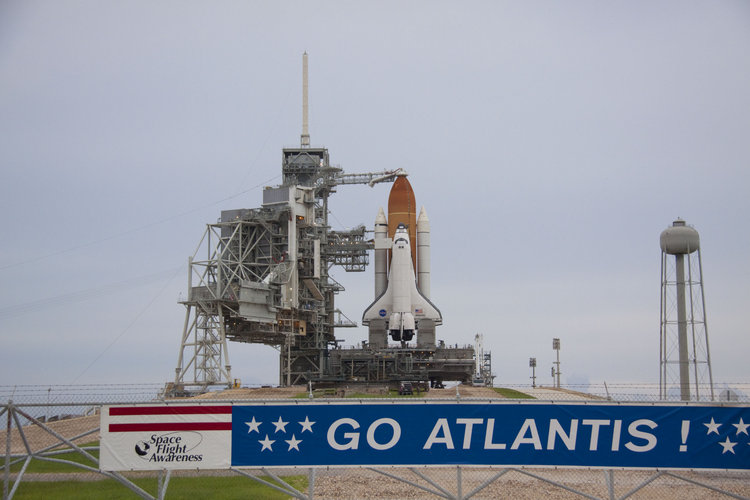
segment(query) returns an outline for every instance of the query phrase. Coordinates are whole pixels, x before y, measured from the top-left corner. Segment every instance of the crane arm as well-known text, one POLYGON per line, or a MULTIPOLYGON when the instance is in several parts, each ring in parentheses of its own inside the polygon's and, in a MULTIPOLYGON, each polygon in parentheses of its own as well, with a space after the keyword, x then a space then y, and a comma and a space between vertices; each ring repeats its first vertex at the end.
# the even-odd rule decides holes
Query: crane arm
POLYGON ((395 170, 369 173, 353 174, 338 174, 333 179, 333 183, 337 185, 352 184, 367 184, 371 187, 378 183, 393 181, 396 177, 409 175, 404 169, 399 168, 395 170))

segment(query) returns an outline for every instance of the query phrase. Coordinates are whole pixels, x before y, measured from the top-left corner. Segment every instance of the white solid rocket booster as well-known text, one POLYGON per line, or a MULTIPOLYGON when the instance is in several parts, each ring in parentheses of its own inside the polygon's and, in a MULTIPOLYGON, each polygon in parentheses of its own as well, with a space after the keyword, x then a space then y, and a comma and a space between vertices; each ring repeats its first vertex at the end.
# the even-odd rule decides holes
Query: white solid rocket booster
POLYGON ((386 289, 388 280, 387 271, 387 264, 388 250, 391 246, 391 241, 388 237, 388 224, 383 210, 381 206, 375 220, 374 231, 374 241, 375 249, 374 253, 375 281, 375 298, 379 297, 386 289))
POLYGON ((430 299, 430 223, 424 207, 422 207, 417 222, 417 266, 418 272, 417 281, 420 292, 428 299, 430 299))

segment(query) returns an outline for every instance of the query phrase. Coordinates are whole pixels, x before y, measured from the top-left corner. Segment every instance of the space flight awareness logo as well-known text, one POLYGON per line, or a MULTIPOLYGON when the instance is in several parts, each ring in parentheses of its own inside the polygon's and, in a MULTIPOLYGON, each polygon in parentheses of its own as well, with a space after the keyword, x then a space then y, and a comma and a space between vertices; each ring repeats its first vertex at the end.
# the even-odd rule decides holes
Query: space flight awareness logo
POLYGON ((471 403, 383 403, 315 403, 233 406, 232 466, 401 465, 447 465, 451 464, 580 466, 658 468, 750 469, 750 407, 651 406, 592 404, 493 404, 471 403))
POLYGON ((138 441, 134 447, 134 451, 138 457, 149 462, 163 463, 178 462, 200 462, 204 459, 202 453, 193 453, 199 446, 203 440, 203 436, 199 432, 190 431, 186 432, 171 432, 163 434, 153 434, 146 438, 138 441))

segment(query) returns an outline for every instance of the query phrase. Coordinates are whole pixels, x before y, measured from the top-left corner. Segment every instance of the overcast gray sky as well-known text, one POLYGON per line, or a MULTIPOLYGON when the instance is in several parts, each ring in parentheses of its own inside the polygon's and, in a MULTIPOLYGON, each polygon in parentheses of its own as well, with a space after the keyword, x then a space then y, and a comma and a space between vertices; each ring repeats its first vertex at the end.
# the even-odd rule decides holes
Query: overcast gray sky
MULTIPOLYGON (((301 54, 310 54, 310 131, 313 144, 329 147, 332 162, 352 173, 404 168, 432 223, 432 298, 446 320, 437 335, 448 343, 469 343, 482 332, 500 383, 528 383, 528 357, 537 356, 541 380, 548 383, 552 337, 561 337, 563 382, 658 382, 660 234, 679 215, 700 232, 714 379, 723 382, 750 382, 748 309, 750 300, 750 5, 747 1, 391 2, 4 1, 0 3, 0 378, 2 384, 161 382, 173 379, 185 309, 177 302, 187 285, 187 263, 207 223, 215 221, 222 209, 259 207, 262 186, 279 184, 281 147, 298 145, 301 128, 301 54)), ((342 186, 330 202, 335 229, 372 224, 379 206, 386 206, 389 186, 342 186)), ((229 344, 233 374, 247 384, 277 383, 278 360, 272 348, 229 344)), ((342 311, 357 321, 372 298, 372 269, 358 275, 334 269, 334 276, 348 289, 337 299, 342 311)), ((336 333, 352 345, 367 337, 365 328, 336 333)))

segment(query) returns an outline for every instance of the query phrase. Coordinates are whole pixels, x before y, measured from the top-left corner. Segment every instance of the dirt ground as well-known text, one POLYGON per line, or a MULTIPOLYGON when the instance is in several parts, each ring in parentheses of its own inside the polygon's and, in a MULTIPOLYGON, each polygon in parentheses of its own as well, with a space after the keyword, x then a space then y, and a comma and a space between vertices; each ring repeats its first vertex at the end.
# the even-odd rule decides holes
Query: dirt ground
MULTIPOLYGON (((68 439, 78 436, 94 429, 94 432, 75 440, 74 443, 78 445, 99 440, 99 434, 98 430, 100 419, 99 414, 81 417, 71 418, 45 424, 53 431, 68 439)), ((48 447, 62 443, 57 437, 35 424, 24 426, 24 436, 32 451, 38 451, 48 447)), ((26 454, 26 446, 17 428, 14 424, 11 433, 11 454, 26 454)), ((3 429, 0 433, 0 443, 6 444, 7 430, 3 429)))
MULTIPOLYGON (((236 401, 258 399, 279 399, 292 398, 308 392, 308 388, 304 386, 290 386, 292 387, 256 388, 239 388, 203 394, 190 399, 211 400, 231 400, 236 401)), ((461 385, 457 387, 461 398, 496 399, 504 399, 504 397, 496 392, 491 388, 485 387, 465 386, 461 385)), ((428 398, 451 399, 456 399, 456 387, 442 389, 430 389, 424 397, 428 398)), ((367 392, 378 393, 378 388, 367 388, 354 385, 352 386, 345 386, 338 390, 332 397, 338 397, 342 394, 349 394, 361 392, 367 392)))
MULTIPOLYGON (((584 498, 578 492, 597 498, 610 498, 607 483, 608 471, 581 469, 535 469, 509 470, 465 467, 461 469, 460 489, 464 497, 486 484, 472 498, 483 499, 556 500, 584 498)), ((328 500, 341 499, 426 499, 439 497, 441 488, 456 496, 459 489, 458 474, 455 468, 384 469, 379 470, 347 469, 319 473, 315 483, 315 498, 328 500), (415 487, 393 477, 409 480, 423 488, 415 487)), ((688 482, 694 481, 738 495, 742 498, 750 495, 750 476, 745 473, 713 473, 679 472, 672 475, 657 476, 658 472, 644 471, 614 471, 611 476, 615 497, 619 498, 641 486, 640 490, 628 498, 665 500, 708 499, 730 498, 726 495, 688 482)))
POLYGON ((298 386, 282 387, 239 388, 207 393, 188 399, 215 400, 236 400, 259 399, 281 399, 292 398, 302 393, 307 393, 307 387, 303 385, 298 386))

